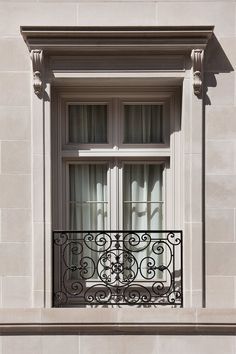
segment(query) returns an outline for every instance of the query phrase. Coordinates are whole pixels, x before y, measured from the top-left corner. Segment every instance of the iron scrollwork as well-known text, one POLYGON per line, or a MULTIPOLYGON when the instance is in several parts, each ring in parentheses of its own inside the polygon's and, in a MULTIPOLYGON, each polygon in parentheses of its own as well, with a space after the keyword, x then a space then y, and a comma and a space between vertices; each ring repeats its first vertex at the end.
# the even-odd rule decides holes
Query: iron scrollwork
POLYGON ((182 231, 88 231, 53 231, 54 276, 54 298, 53 302, 55 307, 64 307, 96 305, 167 305, 175 307, 182 307, 183 303, 182 286, 182 231))

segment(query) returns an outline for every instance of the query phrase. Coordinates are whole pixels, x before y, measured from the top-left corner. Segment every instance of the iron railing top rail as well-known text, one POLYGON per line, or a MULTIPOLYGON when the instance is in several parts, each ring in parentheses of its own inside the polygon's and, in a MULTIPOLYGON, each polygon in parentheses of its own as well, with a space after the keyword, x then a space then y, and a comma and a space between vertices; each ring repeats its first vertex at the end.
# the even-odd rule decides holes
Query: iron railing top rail
POLYGON ((59 229, 57 230, 53 230, 53 233, 178 233, 182 234, 184 232, 181 230, 116 230, 118 229, 112 230, 71 230, 59 229))

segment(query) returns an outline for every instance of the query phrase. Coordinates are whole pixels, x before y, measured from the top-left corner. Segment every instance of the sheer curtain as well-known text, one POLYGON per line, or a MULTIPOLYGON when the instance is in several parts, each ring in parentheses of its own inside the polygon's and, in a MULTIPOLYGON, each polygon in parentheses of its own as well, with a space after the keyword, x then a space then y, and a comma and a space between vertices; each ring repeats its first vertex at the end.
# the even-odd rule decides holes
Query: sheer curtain
MULTIPOLYGON (((156 164, 126 164, 124 167, 124 188, 123 202, 124 204, 123 211, 124 229, 129 231, 130 230, 135 232, 139 230, 148 231, 162 230, 163 210, 162 182, 163 166, 156 164)), ((153 243, 145 247, 145 242, 141 242, 131 247, 131 250, 141 267, 142 274, 138 275, 137 279, 143 280, 143 275, 148 279, 150 276, 148 265, 151 259, 156 259, 157 255, 153 255, 152 247, 153 243)), ((157 262, 160 265, 163 261, 163 256, 159 254, 157 262)), ((155 275, 157 279, 163 276, 159 270, 155 275)), ((155 236, 159 237, 161 235, 157 234, 155 236)))
POLYGON ((81 164, 75 165, 69 165, 70 191, 70 229, 75 230, 104 230, 107 226, 107 165, 101 164, 81 164))
MULTIPOLYGON (((75 165, 69 165, 70 193, 70 229, 77 231, 92 231, 107 230, 107 166, 102 164, 83 164, 75 165)), ((99 251, 102 251, 102 246, 97 245, 94 239, 89 242, 87 238, 87 243, 80 242, 83 248, 83 252, 78 255, 72 251, 73 247, 73 242, 71 245, 71 250, 69 250, 69 255, 70 263, 79 267, 83 264, 87 263, 87 272, 84 274, 93 279, 97 278, 97 273, 94 273, 94 265, 96 265, 100 256, 99 251)), ((71 280, 76 279, 80 279, 81 275, 79 271, 74 271, 69 276, 71 280)), ((79 236, 83 238, 85 234, 79 234, 79 236)))
POLYGON ((162 105, 149 105, 151 104, 142 105, 126 104, 124 107, 124 143, 139 144, 163 143, 163 126, 162 105))
POLYGON ((69 105, 69 141, 73 143, 87 144, 94 143, 107 143, 107 105, 79 104, 81 105, 69 105))
POLYGON ((124 191, 123 199, 124 207, 124 228, 127 230, 160 230, 162 227, 162 210, 163 206, 162 193, 162 180, 163 166, 156 164, 125 164, 123 173, 124 177, 123 187, 124 191))
MULTIPOLYGON (((133 231, 142 230, 160 230, 162 227, 163 197, 162 193, 163 179, 163 165, 152 163, 127 163, 123 164, 123 229, 133 231)), ((98 163, 91 162, 91 163, 69 164, 69 226, 71 230, 85 231, 89 230, 93 231, 106 230, 108 226, 108 213, 107 182, 108 164, 98 163)), ((69 106, 69 137, 71 142, 80 143, 103 143, 107 141, 107 105, 88 105, 82 104, 69 106)), ((125 105, 124 140, 127 143, 157 143, 162 141, 162 107, 157 105, 125 105)), ((78 264, 82 256, 90 257, 96 262, 102 249, 95 245, 95 252, 86 248, 81 256, 72 255, 72 263, 78 264)), ((151 254, 149 249, 138 253, 137 257, 140 259, 151 254)), ((119 205, 109 206, 112 207, 119 209, 119 205)), ((111 186, 112 190, 116 190, 115 186, 111 186)), ((115 183, 119 183, 118 176, 115 183)), ((132 250, 137 251, 139 246, 132 250)))

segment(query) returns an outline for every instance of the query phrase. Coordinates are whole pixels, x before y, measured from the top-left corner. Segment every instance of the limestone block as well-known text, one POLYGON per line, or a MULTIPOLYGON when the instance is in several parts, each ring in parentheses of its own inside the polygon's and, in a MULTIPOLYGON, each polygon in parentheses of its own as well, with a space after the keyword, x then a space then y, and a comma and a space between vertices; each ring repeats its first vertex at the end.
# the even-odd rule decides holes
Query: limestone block
POLYGON ((234 277, 212 276, 208 276, 206 282, 206 306, 209 308, 231 308, 235 307, 235 300, 234 281, 234 277))
POLYGON ((0 140, 25 140, 30 139, 30 107, 26 107, 2 106, 0 109, 0 140))
POLYGON ((225 175, 229 174, 229 175, 234 173, 234 168, 235 170, 234 163, 235 159, 234 154, 234 144, 232 141, 210 140, 206 142, 206 173, 209 174, 225 174, 225 175))
MULTIPOLYGON (((6 72, 8 73, 0 72, 0 105, 5 106, 29 106, 31 97, 30 91, 31 87, 31 75, 28 73, 20 73, 6 72)), ((1 2, 0 5, 1 7, 1 2)), ((1 13, 0 16, 1 18, 1 13)))
POLYGON ((162 2, 158 3, 157 12, 157 24, 160 25, 170 26, 177 25, 215 25, 215 32, 217 36, 225 37, 228 36, 234 36, 235 12, 235 4, 231 2, 226 2, 208 1, 199 3, 198 1, 187 2, 181 1, 172 3, 170 2, 162 2))
POLYGON ((3 307, 8 308, 24 308, 31 307, 32 305, 32 281, 31 277, 20 276, 16 277, 15 276, 9 277, 7 276, 2 278, 3 279, 2 284, 2 303, 3 307))
POLYGON ((236 205, 236 179, 234 175, 230 176, 226 175, 206 175, 206 208, 234 208, 236 205))
POLYGON ((31 241, 31 209, 19 209, 13 208, 15 209, 2 209, 2 222, 1 227, 2 241, 9 242, 24 242, 31 241))
POLYGON ((211 242, 230 242, 234 241, 234 236, 235 232, 234 227, 234 209, 219 209, 213 208, 211 209, 206 209, 206 241, 211 242))
POLYGON ((0 196, 1 194, 0 203, 0 207, 7 208, 28 208, 31 206, 30 191, 30 186, 31 182, 30 179, 30 175, 0 175, 0 196))
POLYGON ((42 353, 41 349, 42 347, 41 342, 42 344, 42 340, 41 336, 26 336, 23 335, 19 336, 6 336, 2 337, 2 353, 7 354, 40 354, 42 353))
POLYGON ((1 71, 30 71, 31 67, 30 59, 28 50, 24 42, 21 38, 1 38, 0 40, 1 54, 0 59, 0 63, 1 71))
POLYGON ((12 173, 30 173, 31 164, 30 155, 30 142, 24 141, 3 141, 1 145, 1 171, 3 174, 12 173))
POLYGON ((97 26, 102 25, 106 26, 110 25, 111 26, 115 25, 120 26, 130 26, 134 25, 147 26, 156 25, 156 4, 151 2, 121 2, 123 3, 115 2, 101 2, 87 3, 81 2, 78 6, 78 20, 77 24, 87 26, 97 26))
POLYGON ((207 139, 236 139, 236 107, 230 105, 226 105, 220 106, 215 105, 207 107, 206 116, 206 135, 207 139))
POLYGON ((65 3, 67 4, 60 3, 60 6, 56 3, 48 3, 14 2, 0 2, 0 16, 1 20, 0 25, 0 35, 16 36, 20 36, 20 25, 29 26, 38 26, 40 25, 45 26, 66 25, 71 26, 76 25, 76 5, 72 3, 65 3))
POLYGON ((32 272, 31 267, 31 243, 14 243, 0 242, 0 275, 7 276, 30 276, 32 272))
POLYGON ((228 276, 232 276, 236 275, 236 259, 235 255, 236 249, 236 243, 208 243, 206 246, 206 263, 207 270, 206 268, 207 275, 228 276))

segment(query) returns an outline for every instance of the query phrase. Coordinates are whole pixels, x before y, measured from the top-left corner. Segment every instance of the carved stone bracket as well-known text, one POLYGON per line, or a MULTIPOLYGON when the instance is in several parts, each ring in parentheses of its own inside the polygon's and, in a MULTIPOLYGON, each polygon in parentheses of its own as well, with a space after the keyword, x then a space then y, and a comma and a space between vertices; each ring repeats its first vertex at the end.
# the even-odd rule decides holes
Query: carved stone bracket
POLYGON ((31 55, 33 71, 33 85, 35 94, 39 96, 42 94, 43 84, 42 78, 42 74, 43 64, 42 66, 43 60, 43 51, 41 50, 31 50, 31 55))
POLYGON ((201 96, 202 92, 202 88, 203 72, 203 60, 204 50, 200 49, 194 49, 192 52, 191 59, 192 57, 193 71, 193 86, 194 94, 198 96, 201 96))

